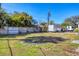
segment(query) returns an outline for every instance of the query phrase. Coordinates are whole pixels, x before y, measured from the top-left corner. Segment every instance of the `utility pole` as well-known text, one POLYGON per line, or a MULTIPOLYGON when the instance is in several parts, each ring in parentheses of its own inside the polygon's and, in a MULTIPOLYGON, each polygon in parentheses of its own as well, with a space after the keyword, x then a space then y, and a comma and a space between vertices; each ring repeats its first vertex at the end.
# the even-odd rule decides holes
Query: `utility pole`
POLYGON ((0 4, 0 14, 1 12, 1 2, 0 4))
POLYGON ((1 2, 0 5, 0 14, 2 10, 1 2))
POLYGON ((48 11, 48 26, 51 24, 49 24, 51 13, 50 15, 50 11, 48 11))
POLYGON ((1 6, 1 2, 0 4, 0 28, 1 26, 1 22, 2 16, 1 18, 2 14, 1 9, 2 11, 1 6))
POLYGON ((50 23, 48 22, 50 22, 50 18, 51 14, 50 15, 50 11, 49 9, 47 18, 48 24, 47 23, 48 30, 49 32, 49 27, 50 23))
POLYGON ((0 4, 0 9, 1 7, 1 2, 0 4))

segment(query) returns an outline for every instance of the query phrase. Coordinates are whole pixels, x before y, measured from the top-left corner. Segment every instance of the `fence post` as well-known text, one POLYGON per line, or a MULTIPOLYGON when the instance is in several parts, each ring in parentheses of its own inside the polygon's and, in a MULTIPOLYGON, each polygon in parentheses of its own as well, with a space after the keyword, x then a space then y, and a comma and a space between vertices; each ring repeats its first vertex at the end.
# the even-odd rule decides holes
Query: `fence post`
POLYGON ((7 39, 9 51, 10 51, 10 55, 13 56, 12 50, 10 44, 9 39, 7 39))

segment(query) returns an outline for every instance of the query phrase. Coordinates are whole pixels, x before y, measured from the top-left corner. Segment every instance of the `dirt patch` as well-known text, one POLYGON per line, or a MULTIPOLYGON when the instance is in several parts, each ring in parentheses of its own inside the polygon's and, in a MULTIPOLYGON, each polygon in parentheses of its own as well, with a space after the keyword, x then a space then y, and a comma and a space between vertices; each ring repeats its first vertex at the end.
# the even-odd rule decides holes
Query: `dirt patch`
POLYGON ((39 36, 37 37, 29 37, 24 40, 21 41, 24 41, 26 43, 45 43, 49 42, 54 43, 58 43, 66 40, 68 40, 60 37, 47 37, 43 36, 39 36))

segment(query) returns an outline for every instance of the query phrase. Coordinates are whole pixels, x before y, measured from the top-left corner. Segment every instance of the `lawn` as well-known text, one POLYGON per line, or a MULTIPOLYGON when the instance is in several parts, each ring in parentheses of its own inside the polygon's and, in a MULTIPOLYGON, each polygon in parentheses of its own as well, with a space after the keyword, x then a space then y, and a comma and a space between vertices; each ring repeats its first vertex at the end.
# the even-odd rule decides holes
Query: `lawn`
POLYGON ((0 40, 0 55, 6 56, 4 55, 8 56, 9 55, 10 57, 11 53, 12 50, 12 54, 15 56, 68 56, 79 55, 79 54, 74 53, 76 52, 73 53, 73 49, 74 50, 79 47, 79 44, 76 44, 71 42, 72 40, 76 40, 77 39, 78 41, 79 37, 79 36, 74 33, 32 33, 28 34, 22 35, 17 35, 12 37, 11 35, 11 38, 8 34, 5 39, 5 36, 1 37, 0 40), (11 51, 10 50, 8 44, 8 40, 10 45, 11 51), (72 51, 69 51, 70 50, 72 51))

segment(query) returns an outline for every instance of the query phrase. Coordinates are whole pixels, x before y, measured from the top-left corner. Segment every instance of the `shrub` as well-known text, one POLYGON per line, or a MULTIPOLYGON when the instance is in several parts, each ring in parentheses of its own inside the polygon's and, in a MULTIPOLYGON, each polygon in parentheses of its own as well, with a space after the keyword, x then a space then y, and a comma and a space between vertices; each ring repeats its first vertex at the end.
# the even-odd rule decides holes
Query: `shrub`
POLYGON ((79 32, 79 29, 77 28, 73 31, 75 32, 79 32))

